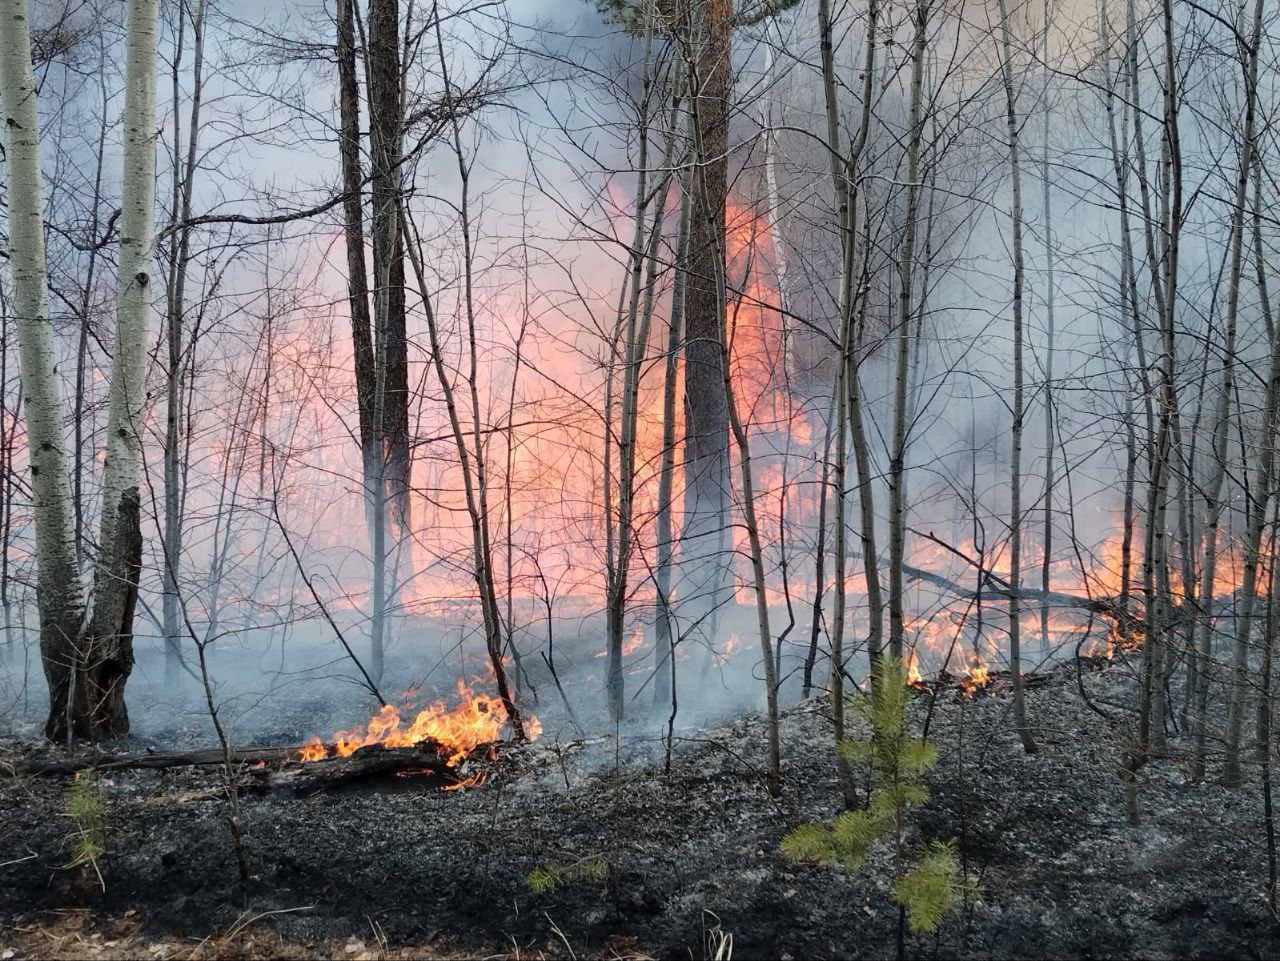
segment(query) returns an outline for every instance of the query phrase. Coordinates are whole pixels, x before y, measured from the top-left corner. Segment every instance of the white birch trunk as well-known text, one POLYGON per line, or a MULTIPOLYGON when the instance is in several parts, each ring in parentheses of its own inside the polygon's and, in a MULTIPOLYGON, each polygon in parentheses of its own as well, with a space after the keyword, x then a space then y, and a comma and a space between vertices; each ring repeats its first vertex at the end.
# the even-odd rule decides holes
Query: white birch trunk
MULTIPOLYGON (((117 533, 117 517, 122 496, 139 485, 142 416, 145 400, 146 351, 155 240, 154 225, 156 126, 156 56, 158 40, 159 0, 129 0, 126 45, 126 86, 124 116, 125 139, 116 335, 109 391, 107 446, 103 480, 100 556, 104 562, 111 557, 117 533)), ((101 603, 103 583, 98 584, 95 608, 101 603)), ((99 576, 112 576, 99 565, 99 576)))
POLYGON ((32 71, 30 38, 26 0, 0 0, 0 94, 6 117, 6 161, 10 259, 14 285, 22 385, 32 479, 42 658, 51 693, 68 685, 84 602, 75 559, 72 501, 62 423, 62 403, 58 385, 52 321, 49 313, 42 213, 43 209, 36 88, 32 71))

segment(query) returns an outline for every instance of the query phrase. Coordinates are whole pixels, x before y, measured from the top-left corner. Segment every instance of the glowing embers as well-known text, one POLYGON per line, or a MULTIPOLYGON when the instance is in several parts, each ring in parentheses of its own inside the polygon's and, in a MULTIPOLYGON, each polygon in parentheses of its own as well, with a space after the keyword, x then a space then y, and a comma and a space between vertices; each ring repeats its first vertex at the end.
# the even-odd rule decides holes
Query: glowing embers
MULTIPOLYGON (((385 705, 364 727, 336 732, 331 749, 315 736, 301 750, 300 759, 305 762, 318 761, 330 756, 347 757, 362 748, 375 745, 385 748, 406 748, 425 743, 434 744, 438 754, 451 767, 458 765, 477 748, 498 741, 508 721, 501 699, 473 692, 461 678, 457 686, 460 703, 451 709, 441 701, 432 703, 409 719, 407 707, 403 718, 400 709, 393 705, 385 705)), ((524 724, 529 739, 536 739, 543 729, 536 717, 530 715, 524 724)))

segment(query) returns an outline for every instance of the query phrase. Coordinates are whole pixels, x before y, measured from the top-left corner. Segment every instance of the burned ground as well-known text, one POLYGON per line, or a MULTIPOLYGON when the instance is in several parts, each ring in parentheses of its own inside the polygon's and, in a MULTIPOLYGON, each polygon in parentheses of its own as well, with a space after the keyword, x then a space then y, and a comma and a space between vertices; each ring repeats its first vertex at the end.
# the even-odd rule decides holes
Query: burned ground
MULTIPOLYGON (((778 842, 790 827, 839 812, 826 700, 811 700, 786 712, 783 725, 784 791, 775 801, 761 782, 763 728, 754 717, 700 732, 678 731, 667 774, 656 719, 628 734, 575 741, 548 732, 536 745, 504 751, 482 786, 447 793, 409 780, 402 791, 375 787, 302 795, 248 792, 239 801, 252 878, 244 888, 238 878, 218 769, 114 772, 102 782, 108 801, 109 845, 100 865, 105 889, 84 869, 67 869, 71 833, 65 778, 0 778, 0 949, 35 955, 53 945, 75 952, 51 933, 77 911, 79 943, 106 957, 108 942, 160 956, 188 955, 202 938, 230 935, 234 953, 279 956, 378 953, 380 931, 389 956, 705 957, 730 933, 733 958, 892 957, 897 917, 884 851, 859 871, 785 861, 778 842), (548 892, 534 892, 529 876, 539 868, 583 866, 548 892)), ((1117 729, 1084 702, 1074 664, 1066 664, 1029 693, 1029 713, 1041 737, 1041 752, 1026 756, 1009 728, 1008 702, 998 693, 967 699, 951 688, 915 695, 913 714, 940 752, 929 803, 913 817, 914 842, 954 838, 978 894, 933 937, 908 940, 908 954, 924 958, 1274 957, 1280 944, 1265 898, 1268 873, 1262 798, 1256 777, 1240 791, 1190 782, 1178 761, 1154 760, 1141 771, 1141 824, 1127 824, 1118 774, 1122 745, 1117 729)), ((1131 701, 1131 666, 1081 667, 1084 692, 1107 713, 1131 701)), ((35 745, 7 742, 10 758, 33 754, 35 745)))

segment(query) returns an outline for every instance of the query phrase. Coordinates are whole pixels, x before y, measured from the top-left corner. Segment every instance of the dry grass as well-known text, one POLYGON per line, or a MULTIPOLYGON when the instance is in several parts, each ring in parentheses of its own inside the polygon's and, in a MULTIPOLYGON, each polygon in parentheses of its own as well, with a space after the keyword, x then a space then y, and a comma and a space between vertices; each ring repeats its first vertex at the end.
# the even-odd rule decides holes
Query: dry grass
POLYGON ((160 961, 217 961, 242 958, 248 961, 292 961, 296 959, 335 958, 363 961, 375 959, 450 959, 464 956, 443 945, 387 946, 379 931, 374 929, 343 941, 303 942, 286 941, 268 927, 264 916, 245 915, 228 931, 216 933, 199 941, 149 934, 135 913, 129 912, 122 918, 105 917, 85 910, 54 911, 37 923, 16 926, 0 935, 0 959, 20 958, 35 961, 124 961, 128 959, 154 959, 160 961))
MULTIPOLYGON (((281 912, 243 915, 230 929, 199 940, 152 935, 134 911, 118 919, 79 909, 51 911, 37 923, 19 925, 0 933, 0 960, 47 961, 164 961, 298 961, 331 958, 347 961, 442 961, 477 958, 474 952, 455 949, 443 942, 396 946, 389 945, 380 927, 373 921, 368 931, 339 940, 309 942, 285 940, 270 927, 270 916, 281 912)), ((600 957, 615 961, 651 961, 630 938, 611 940, 600 957)), ((542 949, 513 947, 507 952, 491 955, 484 961, 542 961, 549 957, 569 957, 542 949)), ((562 953, 568 942, 560 941, 562 953)))

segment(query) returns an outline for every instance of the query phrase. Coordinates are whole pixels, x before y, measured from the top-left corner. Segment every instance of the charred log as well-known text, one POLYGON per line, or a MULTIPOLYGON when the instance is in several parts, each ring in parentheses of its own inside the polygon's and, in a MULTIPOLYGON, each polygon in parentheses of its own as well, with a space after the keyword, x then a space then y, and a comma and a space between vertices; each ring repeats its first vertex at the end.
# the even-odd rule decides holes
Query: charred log
POLYGON ((96 751, 69 758, 37 758, 16 762, 8 767, 12 776, 59 777, 90 771, 156 770, 195 767, 257 765, 248 769, 249 785, 267 788, 336 786, 363 779, 419 773, 440 779, 445 784, 458 784, 467 762, 451 766, 433 742, 424 742, 413 747, 388 749, 376 745, 360 749, 346 757, 334 756, 312 761, 301 761, 303 746, 222 749, 212 748, 180 752, 151 752, 123 754, 96 751))

